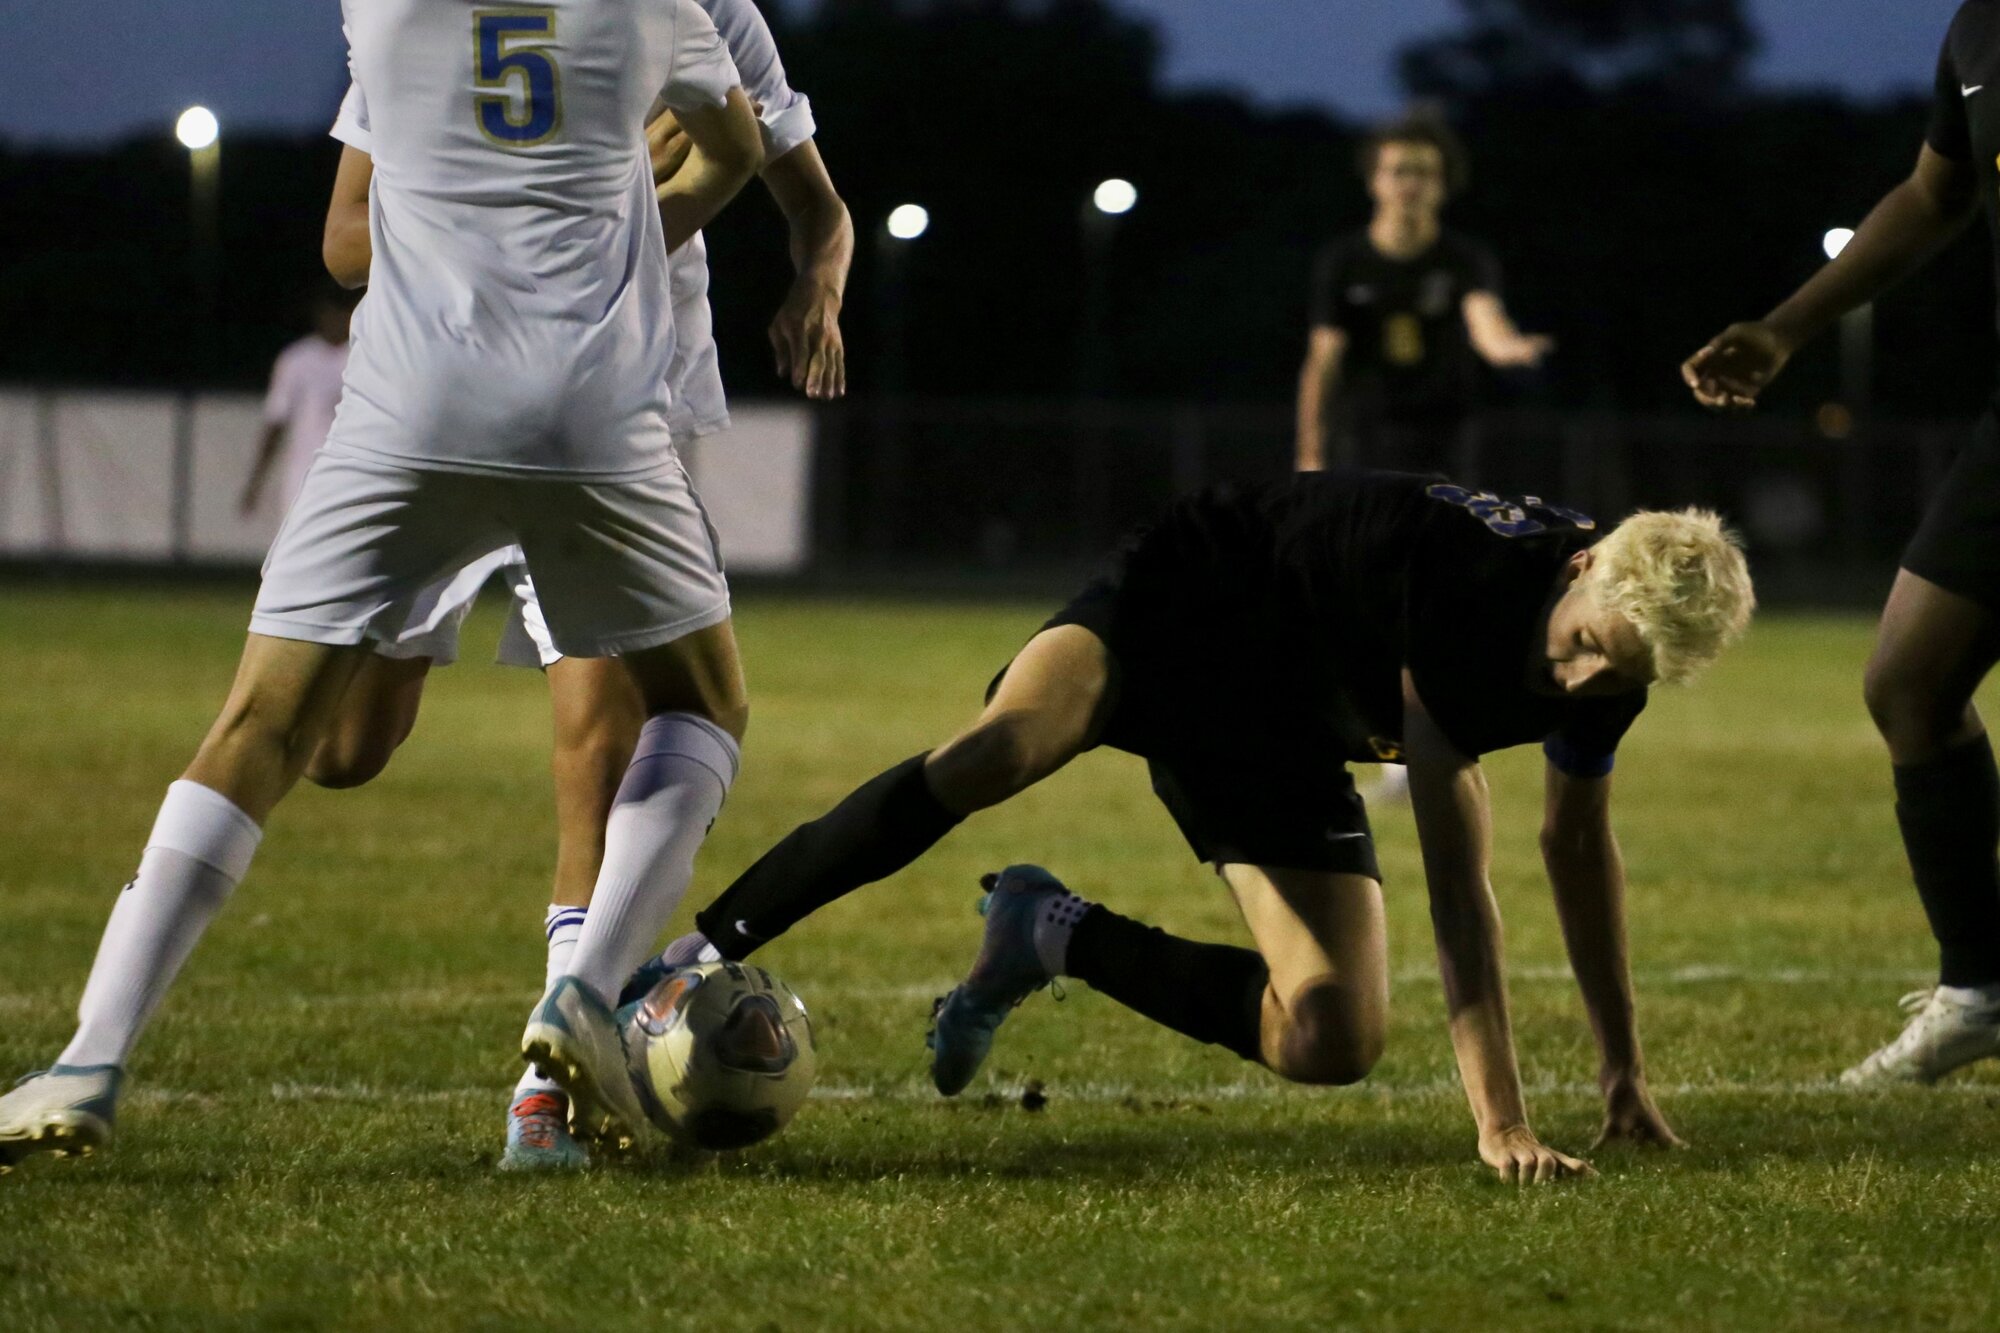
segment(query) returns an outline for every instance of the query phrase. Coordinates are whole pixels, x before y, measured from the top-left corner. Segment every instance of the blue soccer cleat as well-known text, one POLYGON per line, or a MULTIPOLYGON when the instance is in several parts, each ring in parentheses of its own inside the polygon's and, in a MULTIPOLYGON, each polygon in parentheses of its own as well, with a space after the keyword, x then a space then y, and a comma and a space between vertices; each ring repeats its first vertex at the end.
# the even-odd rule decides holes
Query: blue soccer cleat
POLYGON ((1035 923, 1049 899, 1069 897, 1067 888, 1045 869, 1021 864, 981 880, 986 889, 978 908, 986 920, 981 950, 964 982, 934 1004, 932 1028, 928 1036, 934 1086, 945 1096, 954 1096, 970 1083, 989 1053, 998 1028, 1012 1010, 1054 979, 1041 962, 1035 943, 1035 923))
POLYGON ((508 1110, 505 1148, 498 1169, 513 1172, 576 1170, 589 1164, 589 1155, 569 1130, 569 1097, 560 1091, 537 1090, 519 1094, 508 1110))
POLYGON ((27 1075, 0 1100, 0 1175, 31 1154, 46 1152, 61 1156, 88 1156, 112 1142, 122 1070, 116 1065, 74 1066, 59 1065, 27 1075))

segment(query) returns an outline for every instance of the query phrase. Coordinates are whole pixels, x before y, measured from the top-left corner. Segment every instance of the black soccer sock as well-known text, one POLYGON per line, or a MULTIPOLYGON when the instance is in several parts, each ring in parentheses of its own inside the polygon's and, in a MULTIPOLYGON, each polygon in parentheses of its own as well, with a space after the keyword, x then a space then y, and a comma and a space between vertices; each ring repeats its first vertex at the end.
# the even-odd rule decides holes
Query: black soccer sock
POLYGON ((1922 763, 1895 767, 1896 812, 1912 873, 1941 954, 1940 984, 1959 988, 2000 983, 2000 862, 1995 859, 2000 841, 2000 780, 1989 739, 1983 734, 1922 763))
POLYGON ((1093 905, 1074 926, 1067 947, 1065 974, 1085 982, 1146 1017, 1201 1042, 1222 1046, 1249 1061, 1262 1062, 1260 1036, 1263 997, 1269 982, 1268 966, 1256 951, 1231 946, 1188 941, 1093 905))
POLYGON ((697 915, 696 925, 726 959, 739 960, 820 908, 911 863, 960 823, 962 818, 945 808, 929 789, 923 769, 927 755, 917 755, 869 780, 821 818, 799 826, 743 873, 713 903, 697 915))

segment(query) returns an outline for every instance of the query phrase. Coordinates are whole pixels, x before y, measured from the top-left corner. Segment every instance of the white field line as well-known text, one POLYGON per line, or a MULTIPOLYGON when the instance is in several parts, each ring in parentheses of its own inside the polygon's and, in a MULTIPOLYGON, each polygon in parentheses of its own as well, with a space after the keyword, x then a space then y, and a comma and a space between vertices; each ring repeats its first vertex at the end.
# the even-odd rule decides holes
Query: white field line
MULTIPOLYGON (((1464 1093, 1454 1078, 1402 1084, 1373 1083, 1340 1090, 1299 1088, 1273 1080, 1182 1087, 1113 1082, 1049 1083, 1040 1087, 1050 1104, 1133 1105, 1138 1109, 1166 1109, 1207 1102, 1254 1104, 1330 1099, 1376 1104, 1463 1100, 1464 1093)), ((448 1105, 464 1103, 504 1104, 509 1089, 498 1081, 491 1086, 420 1089, 357 1084, 330 1085, 282 1083, 219 1094, 139 1087, 129 1097, 138 1104, 213 1104, 255 1101, 377 1105, 448 1105)), ((1845 1088, 1832 1080, 1769 1081, 1720 1079, 1656 1085, 1654 1093, 1665 1098, 1742 1097, 1777 1099, 1816 1098, 1863 1100, 1879 1094, 1845 1088)), ((882 1102, 900 1104, 947 1104, 925 1083, 910 1081, 883 1085, 825 1084, 813 1088, 812 1099, 831 1102, 882 1102)), ((1529 1097, 1595 1099, 1599 1090, 1591 1082, 1535 1081, 1523 1090, 1529 1097)), ((1927 1096, 2000 1097, 2000 1084, 1958 1081, 1923 1090, 1927 1096)), ((1017 1103, 1027 1086, 1019 1082, 989 1086, 964 1095, 960 1103, 979 1106, 991 1098, 1017 1103)))
MULTIPOLYGON (((1789 986, 1879 984, 1886 989, 1921 986, 1935 979, 1924 972, 1896 969, 1759 968, 1698 964, 1666 969, 1641 970, 1633 976, 1636 988, 1730 984, 1789 986)), ((421 1010, 507 1004, 528 1008, 537 996, 533 990, 432 987, 325 993, 267 993, 259 998, 264 1007, 293 1009, 350 1008, 421 1010)), ((808 986, 807 1001, 857 1003, 927 1001, 953 988, 956 978, 941 978, 917 983, 890 985, 855 985, 835 983, 808 986)), ((0 1014, 25 1013, 72 1006, 75 995, 0 991, 0 1014)), ((1571 973, 1563 967, 1529 966, 1509 970, 1509 980, 1522 983, 1570 983, 1571 973)), ((1392 979, 1397 986, 1436 986, 1440 980, 1434 969, 1417 968, 1397 972, 1392 979)))

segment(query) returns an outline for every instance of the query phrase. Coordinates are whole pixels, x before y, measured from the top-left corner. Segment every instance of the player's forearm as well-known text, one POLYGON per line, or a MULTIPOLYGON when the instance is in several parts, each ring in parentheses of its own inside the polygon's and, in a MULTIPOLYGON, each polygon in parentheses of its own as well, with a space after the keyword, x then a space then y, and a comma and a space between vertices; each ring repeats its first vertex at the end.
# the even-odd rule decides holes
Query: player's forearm
POLYGON ((1302 370, 1298 389, 1296 415, 1296 465, 1299 471, 1317 471, 1325 466, 1325 424, 1327 411, 1336 387, 1338 371, 1336 366, 1325 366, 1309 361, 1302 370))
POLYGON ((343 288, 354 289, 367 285, 372 259, 372 243, 366 213, 358 219, 329 220, 323 239, 323 261, 330 276, 343 288))
POLYGON ((1871 211, 1841 253, 1825 265, 1795 293, 1765 317, 1765 322, 1793 349, 1810 341, 1844 314, 1879 297, 1915 269, 1964 227, 1973 213, 1970 199, 1955 198, 1913 176, 1886 195, 1871 211))
POLYGON ((1450 1032, 1460 1075, 1481 1137, 1528 1123, 1515 1054, 1504 977, 1502 929, 1493 895, 1484 879, 1441 885, 1432 876, 1431 901, 1433 925, 1449 1017, 1450 1032))
POLYGON ((747 162, 739 156, 729 160, 714 159, 697 146, 675 176, 658 190, 659 209, 666 238, 666 247, 670 252, 678 249, 711 222, 728 205, 755 174, 754 162, 747 162))
POLYGON ((1636 1029, 1634 998, 1630 975, 1624 908, 1624 870, 1617 842, 1608 828, 1549 829, 1543 832, 1542 849, 1569 958, 1600 1052, 1600 1083, 1606 1087, 1638 1081, 1644 1077, 1643 1059, 1636 1029))
POLYGON ((810 287, 839 299, 845 292, 854 252, 854 234, 850 214, 843 201, 836 195, 815 198, 799 209, 787 213, 790 254, 795 274, 795 287, 810 287))

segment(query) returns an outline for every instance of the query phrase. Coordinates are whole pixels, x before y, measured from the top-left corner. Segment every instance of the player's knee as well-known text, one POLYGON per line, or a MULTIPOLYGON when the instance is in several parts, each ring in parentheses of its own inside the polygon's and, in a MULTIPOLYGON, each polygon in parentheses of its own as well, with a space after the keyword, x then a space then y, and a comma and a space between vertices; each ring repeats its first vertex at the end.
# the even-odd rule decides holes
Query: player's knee
POLYGON ((1385 1022, 1378 1006, 1365 1004, 1352 988, 1329 982, 1315 982, 1302 989, 1290 1003, 1274 1070, 1289 1081, 1320 1085, 1349 1085, 1365 1079, 1380 1059, 1386 1040, 1385 1022))
POLYGON ((1897 753, 1925 750, 1947 741, 1959 728, 1964 714, 1964 701, 1952 697, 1930 674, 1912 670, 1892 658, 1870 662, 1863 680, 1864 701, 1880 734, 1897 753))
POLYGON ((980 808, 999 803, 1045 777, 1053 768, 1047 746, 1038 743, 1031 719, 1020 714, 1004 713, 983 721, 933 754, 930 768, 934 790, 949 804, 980 808))

